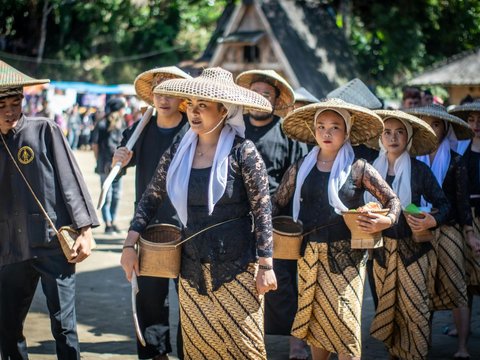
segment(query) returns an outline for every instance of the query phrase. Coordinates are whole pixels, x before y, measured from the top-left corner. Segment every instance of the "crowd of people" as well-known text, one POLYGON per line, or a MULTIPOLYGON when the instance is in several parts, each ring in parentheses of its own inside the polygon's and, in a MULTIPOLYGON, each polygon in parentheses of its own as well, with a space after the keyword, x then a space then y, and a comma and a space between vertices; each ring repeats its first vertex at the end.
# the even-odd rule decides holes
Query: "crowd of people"
MULTIPOLYGON (((380 109, 381 102, 364 86, 343 86, 321 101, 303 89, 297 92, 274 70, 248 70, 235 77, 223 68, 207 68, 195 79, 177 67, 159 67, 139 74, 134 83, 138 97, 155 110, 153 116, 128 125, 125 120, 126 100, 114 97, 106 103, 105 113, 92 127, 91 141, 102 185, 117 162, 123 169, 110 187, 102 213, 108 234, 119 230, 114 222, 125 169, 135 166, 135 213, 122 248, 121 263, 128 281, 138 281, 137 307, 139 328, 137 347, 139 359, 167 359, 172 350, 168 306, 169 278, 141 274, 138 252, 144 236, 150 229, 167 225, 177 228, 183 239, 179 274, 175 282, 180 311, 179 333, 175 334, 178 356, 183 359, 267 359, 264 334, 288 336, 290 359, 326 360, 334 353, 341 359, 361 359, 361 318, 365 280, 368 276, 376 308, 369 333, 384 343, 391 359, 427 359, 431 344, 432 318, 436 311, 453 311, 458 339, 455 359, 469 359, 468 340, 473 295, 480 295, 480 103, 470 99, 447 110, 430 91, 405 87, 401 110, 380 109), (284 215, 304 227, 299 259, 275 259, 273 218, 284 215), (364 234, 382 234, 383 245, 367 249, 352 245, 352 230, 345 221, 342 213, 358 209, 357 228, 364 234), (386 211, 362 210, 363 206, 374 203, 386 211)), ((100 225, 71 149, 78 145, 75 134, 66 133, 50 120, 22 115, 23 87, 49 81, 30 78, 1 61, 4 70, 0 78, 0 183, 10 198, 0 203, 0 231, 7 239, 0 244, 0 359, 28 359, 23 324, 39 278, 48 301, 59 359, 80 359, 74 312, 75 264, 90 255, 91 228, 100 225), (70 224, 79 231, 70 262, 62 254, 55 228, 70 224), (25 183, 25 192, 16 190, 25 183)), ((71 110, 72 124, 81 123, 78 107, 71 110)))

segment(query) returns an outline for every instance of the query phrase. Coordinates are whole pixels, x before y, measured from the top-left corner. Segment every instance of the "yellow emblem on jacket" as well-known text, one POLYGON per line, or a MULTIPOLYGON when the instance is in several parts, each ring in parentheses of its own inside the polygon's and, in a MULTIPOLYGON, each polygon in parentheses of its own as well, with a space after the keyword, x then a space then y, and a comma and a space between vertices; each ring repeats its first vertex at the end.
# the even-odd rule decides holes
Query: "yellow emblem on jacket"
POLYGON ((25 165, 30 163, 34 158, 34 153, 32 149, 28 146, 24 146, 19 149, 17 156, 20 163, 25 164, 25 165))

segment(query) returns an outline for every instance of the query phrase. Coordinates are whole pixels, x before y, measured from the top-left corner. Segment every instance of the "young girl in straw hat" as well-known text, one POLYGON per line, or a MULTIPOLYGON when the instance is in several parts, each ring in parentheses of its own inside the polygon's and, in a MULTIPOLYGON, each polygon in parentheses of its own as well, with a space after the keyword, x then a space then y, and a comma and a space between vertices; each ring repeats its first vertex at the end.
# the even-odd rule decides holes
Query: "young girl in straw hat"
POLYGON ((391 189, 376 171, 364 160, 355 160, 352 144, 360 143, 379 134, 383 128, 380 118, 368 109, 346 103, 337 99, 332 99, 297 109, 284 118, 284 129, 286 134, 296 140, 317 144, 308 155, 291 166, 285 175, 273 200, 274 212, 286 206, 293 198, 293 218, 303 221, 305 234, 301 258, 298 263, 299 275, 299 303, 291 334, 305 340, 311 347, 313 360, 326 359, 333 353, 338 354, 340 359, 359 359, 361 355, 361 311, 367 250, 352 250, 350 244, 351 235, 341 215, 341 211, 359 207, 364 204, 363 195, 365 190, 371 192, 389 211, 386 216, 370 213, 362 217, 362 229, 369 233, 381 231, 395 223, 400 210, 400 202, 391 189))
MULTIPOLYGON (((473 132, 466 123, 461 119, 449 114, 443 106, 434 104, 429 106, 409 109, 405 111, 416 116, 428 123, 434 131, 439 141, 439 146, 430 154, 418 156, 417 159, 427 164, 431 169, 448 199, 451 206, 447 224, 441 226, 435 234, 435 239, 432 243, 436 257, 437 267, 431 272, 435 285, 432 289, 430 307, 431 311, 454 309, 458 323, 458 349, 453 358, 468 358, 467 341, 469 330, 469 311, 467 305, 467 289, 465 273, 465 240, 473 245, 478 241, 475 237, 472 225, 472 215, 469 202, 468 183, 468 175, 466 165, 461 156, 451 149, 456 148, 457 140, 467 140, 473 138, 473 132)), ((428 206, 427 202, 422 198, 422 206, 428 206)))
MULTIPOLYGON (((266 169, 261 157, 252 142, 244 139, 243 105, 265 112, 271 111, 271 105, 265 98, 235 84, 231 73, 220 68, 204 69, 201 76, 192 80, 184 79, 168 80, 159 85, 154 92, 168 96, 187 98, 187 114, 191 128, 179 143, 174 144, 161 158, 156 172, 139 204, 125 243, 127 247, 135 243, 156 209, 168 196, 180 219, 185 237, 195 236, 183 244, 179 285, 179 300, 185 359, 266 359, 263 332, 263 294, 277 287, 272 265, 272 237, 271 210, 266 169)), ((134 270, 138 273, 138 264, 134 263, 134 270)))
MULTIPOLYGON (((419 205, 422 197, 438 210, 434 215, 424 212, 424 219, 417 219, 410 215, 400 216, 398 224, 383 232, 384 240, 384 249, 374 249, 374 274, 378 299, 378 304, 371 328, 371 336, 384 342, 392 359, 426 359, 428 352, 430 332, 430 315, 428 285, 432 245, 430 242, 415 242, 412 237, 412 230, 418 232, 439 226, 447 220, 449 210, 448 201, 430 169, 423 163, 410 157, 430 153, 437 145, 435 133, 424 121, 401 111, 379 110, 375 112, 382 117, 385 127, 379 143, 375 138, 376 145, 382 147, 379 156, 372 164, 392 187, 400 199, 403 210, 412 203, 419 205)), ((371 200, 366 196, 366 202, 371 200)))
MULTIPOLYGON (((134 84, 137 95, 148 104, 155 107, 155 112, 130 152, 126 147, 126 144, 140 122, 136 122, 131 128, 124 131, 120 147, 116 150, 112 160, 112 165, 121 160, 123 167, 135 167, 135 194, 137 204, 154 174, 159 161, 164 152, 187 132, 189 127, 183 99, 175 97, 168 97, 153 93, 154 88, 164 81, 177 78, 192 79, 189 75, 175 66, 170 66, 151 69, 140 74, 136 78, 134 84)), ((169 293, 169 278, 146 276, 138 276, 139 291, 136 298, 139 324, 143 335, 147 333, 145 347, 137 338, 137 352, 140 359, 159 359, 166 358, 166 354, 172 351, 170 343, 169 314, 169 305, 167 300, 169 293), (158 304, 152 304, 151 298, 155 298, 158 304)), ((149 225, 160 224, 171 224, 179 227, 180 223, 170 202, 165 200, 150 220, 149 225)), ((126 259, 132 257, 136 260, 137 254, 134 249, 127 247, 122 250, 122 262, 135 263, 126 259)), ((181 337, 177 336, 177 354, 180 356, 182 350, 181 337)), ((131 273, 131 268, 125 271, 131 273)))

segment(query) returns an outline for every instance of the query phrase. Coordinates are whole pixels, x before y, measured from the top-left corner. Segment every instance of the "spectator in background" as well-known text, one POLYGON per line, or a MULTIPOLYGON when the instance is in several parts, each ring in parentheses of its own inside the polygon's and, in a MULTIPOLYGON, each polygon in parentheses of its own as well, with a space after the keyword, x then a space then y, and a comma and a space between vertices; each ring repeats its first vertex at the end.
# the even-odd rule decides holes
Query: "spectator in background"
POLYGON ((82 120, 79 111, 79 106, 76 102, 73 106, 69 114, 67 124, 68 138, 68 142, 72 150, 76 150, 78 146, 79 138, 79 133, 82 120))
POLYGON ((38 117, 43 117, 51 119, 53 119, 53 114, 49 106, 49 101, 45 98, 42 99, 42 103, 41 110, 35 115, 38 117))
POLYGON ((420 89, 416 87, 404 87, 402 91, 403 91, 402 103, 401 107, 402 109, 406 109, 419 106, 421 105, 422 98, 420 89))
MULTIPOLYGON (((125 129, 124 111, 126 104, 124 100, 120 98, 113 98, 107 102, 105 111, 107 115, 95 125, 92 137, 92 147, 97 163, 95 171, 100 175, 102 186, 110 171, 111 167, 111 161, 116 149, 120 145, 122 138, 122 133, 125 129)), ((103 219, 106 225, 105 230, 105 234, 111 234, 120 231, 114 223, 121 191, 121 185, 122 179, 118 179, 114 181, 107 194, 105 203, 101 210, 103 219)))
POLYGON ((94 121, 96 110, 94 107, 90 107, 81 118, 80 129, 79 139, 78 144, 78 148, 85 150, 90 150, 91 144, 91 134, 94 127, 94 121))
POLYGON ((422 94, 422 98, 421 105, 424 106, 430 105, 434 103, 434 97, 430 89, 425 89, 422 94))

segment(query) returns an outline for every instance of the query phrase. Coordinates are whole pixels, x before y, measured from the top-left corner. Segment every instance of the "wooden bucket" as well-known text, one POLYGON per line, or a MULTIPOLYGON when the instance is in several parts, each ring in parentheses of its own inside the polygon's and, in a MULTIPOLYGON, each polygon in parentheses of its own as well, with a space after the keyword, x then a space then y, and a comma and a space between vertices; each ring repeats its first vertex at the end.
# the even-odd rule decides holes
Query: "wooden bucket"
MULTIPOLYGON (((430 242, 435 239, 435 234, 433 230, 427 229, 426 230, 415 232, 412 229, 412 238, 415 242, 419 243, 426 242, 430 242)), ((422 219, 426 216, 423 214, 414 214, 407 211, 403 210, 403 213, 406 214, 410 215, 416 218, 422 219)), ((432 209, 430 213, 430 214, 434 214, 439 211, 436 209, 432 209)))
POLYGON ((288 216, 277 216, 272 219, 273 231, 273 258, 277 259, 296 260, 300 259, 300 252, 303 236, 302 237, 303 229, 303 225, 301 221, 294 222, 292 217, 288 216))
MULTIPOLYGON (((381 247, 383 246, 383 240, 382 233, 380 232, 370 234, 363 231, 359 228, 356 221, 359 215, 364 215, 367 213, 350 210, 348 211, 342 211, 343 218, 345 222, 351 233, 351 249, 371 249, 381 247)), ((370 210, 369 213, 377 213, 383 215, 388 215, 389 209, 382 209, 380 210, 370 210)))
POLYGON ((177 245, 181 242, 181 232, 178 227, 170 224, 159 224, 147 227, 146 231, 140 236, 139 243, 139 267, 141 276, 148 276, 168 278, 177 278, 179 274, 181 261, 181 245, 177 245))

